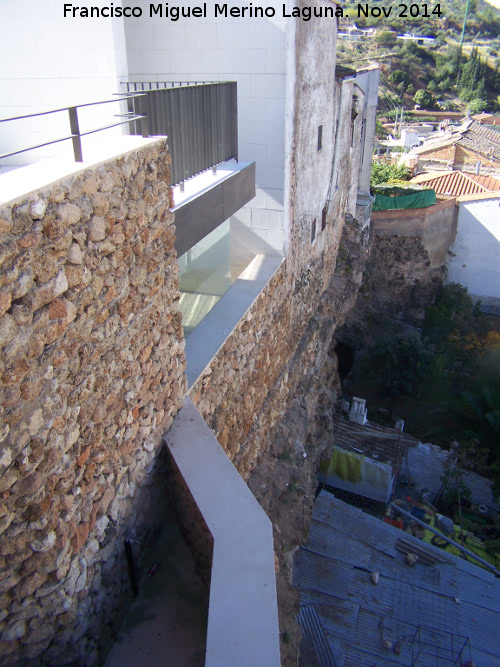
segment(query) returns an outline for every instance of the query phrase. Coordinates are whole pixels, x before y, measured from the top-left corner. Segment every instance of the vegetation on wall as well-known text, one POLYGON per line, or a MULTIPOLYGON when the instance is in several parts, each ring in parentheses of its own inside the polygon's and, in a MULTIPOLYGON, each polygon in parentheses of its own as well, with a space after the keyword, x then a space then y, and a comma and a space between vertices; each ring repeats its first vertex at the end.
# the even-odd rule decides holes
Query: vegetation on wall
POLYGON ((376 340, 364 352, 356 372, 359 381, 376 390, 381 396, 390 399, 391 409, 396 397, 410 397, 417 402, 413 404, 416 414, 421 410, 427 418, 413 420, 415 435, 446 446, 458 439, 465 448, 472 449, 475 461, 500 464, 500 318, 484 314, 479 307, 474 305, 465 287, 452 283, 442 288, 434 304, 428 308, 421 331, 408 332, 401 329, 399 324, 390 322, 380 328, 376 340))
POLYGON ((378 185, 398 181, 408 181, 411 177, 409 169, 404 165, 392 165, 376 162, 372 166, 370 181, 370 185, 373 193, 373 188, 378 185))

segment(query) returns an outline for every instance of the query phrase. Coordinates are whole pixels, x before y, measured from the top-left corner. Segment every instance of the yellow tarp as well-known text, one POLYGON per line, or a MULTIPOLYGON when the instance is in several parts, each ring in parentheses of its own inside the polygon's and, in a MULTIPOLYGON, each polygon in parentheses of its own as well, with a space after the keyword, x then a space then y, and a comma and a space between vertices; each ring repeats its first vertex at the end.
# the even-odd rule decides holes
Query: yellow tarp
POLYGON ((361 455, 338 448, 334 448, 331 459, 320 462, 320 471, 327 475, 332 474, 336 475, 343 480, 354 484, 361 478, 361 466, 365 457, 361 455))

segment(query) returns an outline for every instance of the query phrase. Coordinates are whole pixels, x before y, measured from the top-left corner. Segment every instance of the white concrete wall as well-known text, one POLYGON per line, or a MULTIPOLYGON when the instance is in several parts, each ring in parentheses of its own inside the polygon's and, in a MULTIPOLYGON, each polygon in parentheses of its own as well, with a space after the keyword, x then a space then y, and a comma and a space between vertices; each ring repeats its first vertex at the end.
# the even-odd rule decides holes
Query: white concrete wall
POLYGON ((365 122, 364 135, 364 145, 362 148, 362 161, 360 166, 359 177, 358 192, 369 193, 370 189, 370 179, 372 163, 372 158, 376 124, 376 116, 378 101, 378 92, 380 76, 380 68, 372 67, 359 71, 356 76, 356 83, 365 92, 364 103, 364 118, 365 122))
MULTIPOLYGON (((0 119, 83 103, 109 99, 118 91, 118 82, 127 72, 123 27, 121 19, 63 17, 63 2, 59 0, 1 0, 0 8, 0 119)), ((69 134, 68 112, 43 117, 0 124, 0 154, 60 137, 69 134)), ((112 115, 119 112, 119 103, 83 110, 79 114, 81 131, 89 130, 112 121, 112 115)), ((56 154, 72 155, 71 141, 7 159, 4 164, 28 164, 56 154)), ((88 0, 82 0, 77 3, 80 7, 99 4, 88 0)), ((99 139, 89 138, 87 142, 102 141, 102 134, 99 139)), ((121 5, 121 0, 114 0, 114 7, 121 5)))
POLYGON ((462 201, 459 205, 456 239, 451 246, 447 265, 449 282, 456 282, 466 286, 473 297, 481 299, 489 305, 500 305, 500 197, 471 201, 462 201))
MULTIPOLYGON (((285 145, 286 32, 288 20, 282 17, 282 2, 272 0, 265 3, 264 7, 276 7, 276 18, 214 18, 214 0, 207 1, 207 18, 180 18, 175 22, 157 16, 149 17, 149 2, 141 0, 135 4, 143 8, 143 16, 139 19, 126 20, 125 25, 130 80, 213 81, 236 80, 238 88, 239 160, 256 162, 256 176, 257 194, 254 200, 231 219, 233 237, 241 249, 244 245, 253 256, 255 252, 274 253, 281 252, 283 245, 283 220, 285 145)), ((192 3, 183 0, 174 4, 184 7, 193 7, 192 3)), ((228 6, 242 7, 241 3, 229 2, 228 6)))

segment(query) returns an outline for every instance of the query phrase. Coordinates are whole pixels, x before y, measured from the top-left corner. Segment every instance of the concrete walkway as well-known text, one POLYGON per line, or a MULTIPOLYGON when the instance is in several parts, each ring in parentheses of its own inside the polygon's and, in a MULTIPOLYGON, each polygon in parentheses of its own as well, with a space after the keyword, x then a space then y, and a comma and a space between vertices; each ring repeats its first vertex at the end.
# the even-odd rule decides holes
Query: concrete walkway
POLYGON ((177 415, 165 439, 177 467, 213 539, 213 545, 207 637, 206 665, 212 667, 278 667, 280 663, 279 634, 272 526, 270 521, 204 421, 189 398, 186 397, 184 406, 177 415))

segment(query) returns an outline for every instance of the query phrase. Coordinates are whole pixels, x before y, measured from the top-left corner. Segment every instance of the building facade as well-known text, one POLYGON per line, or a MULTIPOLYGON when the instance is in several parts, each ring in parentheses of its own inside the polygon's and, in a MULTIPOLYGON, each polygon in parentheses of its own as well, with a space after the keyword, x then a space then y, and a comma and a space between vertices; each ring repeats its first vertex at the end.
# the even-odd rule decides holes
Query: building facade
MULTIPOLYGON (((163 440, 187 397, 243 478, 251 471, 285 409, 287 398, 315 360, 323 358, 350 299, 337 297, 336 259, 342 236, 358 246, 366 241, 370 218, 369 180, 378 84, 377 68, 358 73, 335 67, 337 22, 331 0, 307 3, 321 15, 308 21, 282 14, 282 4, 272 3, 274 17, 230 17, 214 18, 214 3, 207 3, 207 16, 170 20, 157 14, 146 19, 149 4, 139 3, 144 15, 135 19, 61 17, 62 5, 54 2, 44 15, 28 21, 26 34, 34 36, 41 22, 63 36, 65 57, 56 69, 49 67, 55 56, 50 47, 39 52, 39 68, 46 67, 55 81, 67 76, 74 85, 85 78, 90 99, 116 92, 120 81, 238 81, 239 162, 256 162, 255 198, 224 221, 224 247, 244 268, 186 341, 180 307, 179 276, 182 266, 175 249, 169 157, 164 139, 140 141, 134 148, 106 160, 85 163, 74 173, 33 186, 2 203, 0 230, 2 241, 0 342, 2 355, 1 397, 2 437, 0 489, 4 502, 1 527, 2 663, 15 665, 38 659, 50 664, 96 664, 127 594, 123 539, 147 536, 162 501, 158 477, 163 440), (103 50, 89 60, 97 36, 103 50), (213 345, 207 359, 199 351, 213 345)), ((32 97, 25 102, 11 77, 8 115, 33 111, 32 97)), ((28 45, 16 79, 23 82, 33 70, 37 42, 28 45)), ((217 183, 192 196, 207 207, 220 201, 217 183)), ((74 105, 73 92, 54 84, 54 105, 74 105)), ((278 639, 277 616, 273 611, 268 639, 275 655, 278 639)), ((237 664, 253 664, 251 634, 237 664)), ((12 9, 3 8, 13 30, 18 19, 12 9)), ((275 574, 270 542, 271 559, 262 569, 275 574)), ((179 469, 187 492, 197 493, 179 469)), ((14 148, 19 137, 11 136, 7 148, 14 148)), ((247 625, 254 623, 250 614, 242 618, 247 625)), ((303 2, 289 7, 304 10, 303 2)))

